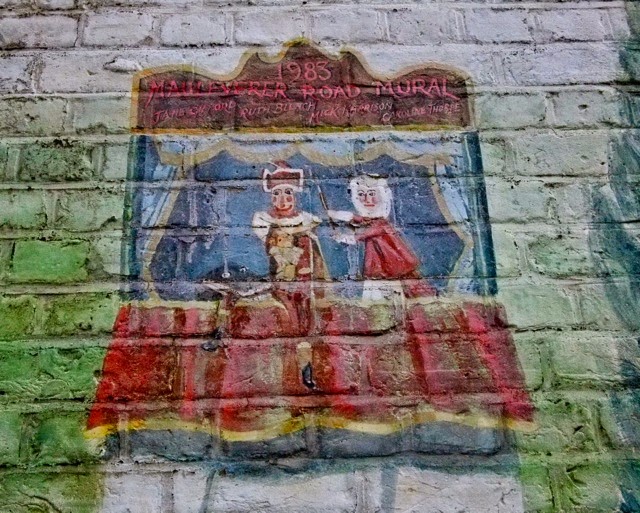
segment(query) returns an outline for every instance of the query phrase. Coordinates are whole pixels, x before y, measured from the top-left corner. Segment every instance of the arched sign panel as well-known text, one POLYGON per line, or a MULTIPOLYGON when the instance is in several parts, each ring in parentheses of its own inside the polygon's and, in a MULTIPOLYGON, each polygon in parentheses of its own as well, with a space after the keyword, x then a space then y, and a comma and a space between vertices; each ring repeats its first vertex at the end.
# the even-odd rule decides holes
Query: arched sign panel
POLYGON ((183 67, 168 67, 140 72, 134 84, 128 199, 123 246, 123 301, 88 425, 88 434, 107 438, 125 430, 140 450, 171 457, 218 455, 244 459, 298 454, 313 457, 382 455, 406 451, 429 453, 493 453, 503 448, 504 430, 530 426, 533 412, 503 310, 495 300, 495 269, 477 132, 472 129, 466 77, 453 70, 436 66, 417 67, 391 78, 374 74, 353 52, 332 57, 307 44, 296 44, 273 59, 250 52, 235 72, 226 77, 183 67), (180 435, 181 444, 166 442, 180 435))

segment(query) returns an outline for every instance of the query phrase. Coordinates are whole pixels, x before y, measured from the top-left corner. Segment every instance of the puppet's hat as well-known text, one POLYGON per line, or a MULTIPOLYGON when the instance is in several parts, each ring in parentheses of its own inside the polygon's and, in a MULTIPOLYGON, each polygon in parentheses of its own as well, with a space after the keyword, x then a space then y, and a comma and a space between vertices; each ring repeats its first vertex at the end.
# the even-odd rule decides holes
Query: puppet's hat
POLYGON ((269 171, 268 169, 264 169, 262 173, 263 187, 264 191, 270 192, 275 188, 281 186, 286 186, 290 187, 297 192, 301 192, 303 187, 303 170, 290 168, 286 162, 275 162, 276 168, 274 171, 269 171))

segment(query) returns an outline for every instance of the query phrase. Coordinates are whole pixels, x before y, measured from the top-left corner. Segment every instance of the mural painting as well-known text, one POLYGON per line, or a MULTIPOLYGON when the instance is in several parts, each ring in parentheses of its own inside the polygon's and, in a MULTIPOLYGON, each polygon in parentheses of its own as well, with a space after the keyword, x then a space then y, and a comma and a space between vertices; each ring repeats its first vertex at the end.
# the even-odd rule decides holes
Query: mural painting
POLYGON ((330 56, 307 44, 293 44, 275 58, 249 52, 235 72, 225 77, 182 66, 142 71, 135 80, 129 176, 122 263, 125 275, 121 305, 86 432, 104 445, 107 459, 117 459, 119 440, 125 436, 135 456, 187 460, 257 462, 294 456, 312 461, 403 454, 418 466, 421 455, 474 454, 499 458, 513 453, 509 431, 533 427, 533 411, 502 306, 496 302, 495 267, 477 132, 473 131, 466 76, 449 68, 429 65, 392 77, 378 77, 353 53, 330 56))

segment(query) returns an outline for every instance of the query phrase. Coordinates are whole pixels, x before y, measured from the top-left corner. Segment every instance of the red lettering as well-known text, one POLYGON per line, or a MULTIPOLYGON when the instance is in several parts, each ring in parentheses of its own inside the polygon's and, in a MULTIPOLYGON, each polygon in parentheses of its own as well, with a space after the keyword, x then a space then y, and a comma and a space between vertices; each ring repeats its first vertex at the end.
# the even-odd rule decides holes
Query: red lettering
POLYGON ((310 98, 314 98, 315 88, 312 86, 308 84, 303 84, 301 87, 301 91, 303 95, 303 100, 307 99, 308 97, 310 98))
POLYGON ((424 89, 426 85, 426 84, 425 80, 421 79, 414 79, 412 83, 412 86, 414 94, 417 94, 418 91, 422 93, 427 96, 431 97, 430 93, 429 93, 424 89))
POLYGON ((376 95, 379 96, 384 93, 386 89, 387 92, 387 96, 388 95, 396 96, 394 90, 393 92, 393 87, 392 83, 389 81, 384 84, 380 82, 375 82, 374 84, 376 87, 376 95))
POLYGON ((433 95, 432 94, 432 90, 436 92, 437 96, 442 96, 441 92, 439 87, 437 78, 435 78, 431 80, 429 88, 426 94, 429 96, 433 95))
POLYGON ((286 89, 286 85, 282 82, 276 82, 275 92, 274 93, 274 97, 276 97, 279 95, 283 97, 281 98, 288 99, 285 93, 286 89))
POLYGON ((263 94, 264 93, 257 88, 260 87, 261 83, 257 81, 250 81, 249 84, 248 92, 248 96, 255 95, 261 98, 262 98, 263 94))
POLYGON ((164 97, 164 85, 165 85, 164 81, 157 83, 153 80, 149 86, 148 98, 146 102, 145 107, 149 105, 155 95, 158 94, 162 97, 164 97))
POLYGON ((443 96, 448 97, 449 97, 456 100, 460 100, 461 99, 457 96, 453 94, 448 92, 447 87, 447 80, 445 77, 442 82, 443 82, 442 87, 442 92, 443 96))

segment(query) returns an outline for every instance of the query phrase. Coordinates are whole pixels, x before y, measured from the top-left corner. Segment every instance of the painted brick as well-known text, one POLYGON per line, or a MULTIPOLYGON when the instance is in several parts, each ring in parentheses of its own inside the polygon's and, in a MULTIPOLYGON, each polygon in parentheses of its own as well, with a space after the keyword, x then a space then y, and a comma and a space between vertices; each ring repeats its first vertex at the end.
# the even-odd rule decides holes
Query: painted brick
POLYGON ((19 507, 24 510, 45 510, 52 507, 60 511, 79 513, 89 513, 96 510, 99 506, 99 494, 101 478, 95 474, 87 473, 45 472, 39 473, 31 472, 5 474, 0 482, 0 506, 7 511, 14 510, 19 507))
POLYGON ((219 44, 224 44, 226 40, 226 26, 224 14, 222 12, 215 16, 204 16, 195 14, 191 15, 176 15, 168 17, 162 24, 160 36, 162 44, 168 46, 203 46, 219 44))
POLYGON ((0 465, 15 465, 19 463, 19 453, 22 424, 22 416, 17 412, 9 410, 5 410, 0 415, 0 465))
POLYGON ((605 174, 607 169, 608 137, 606 132, 577 131, 559 134, 544 133, 519 136, 512 141, 511 146, 514 152, 513 168, 507 171, 520 175, 535 175, 576 176, 599 175, 605 174))
MULTIPOLYGON (((575 287, 580 311, 581 323, 586 327, 608 330, 625 330, 625 325, 621 318, 617 315, 613 305, 607 298, 607 287, 602 283, 594 283, 592 284, 581 284, 575 287)), ((624 304, 620 305, 615 305, 619 308, 625 308, 624 304)))
POLYGON ((542 10, 536 13, 536 22, 538 26, 536 37, 545 40, 578 41, 597 41, 607 39, 608 33, 606 22, 603 18, 606 14, 606 11, 602 9, 554 9, 550 10, 542 10))
POLYGON ((124 199, 124 191, 111 191, 89 190, 87 191, 68 191, 63 195, 59 199, 55 223, 57 227, 76 232, 81 232, 111 228, 118 229, 122 228, 122 223, 124 199))
POLYGON ((163 508, 162 498, 163 492, 162 478, 161 474, 141 473, 122 473, 120 474, 110 474, 105 478, 104 489, 104 498, 101 510, 105 513, 118 513, 122 511, 139 511, 143 513, 162 513, 167 510, 163 508))
POLYGON ((528 46, 512 49, 501 54, 507 85, 533 86, 548 85, 593 84, 609 83, 621 79, 625 76, 617 62, 618 57, 616 47, 611 44, 599 42, 567 45, 562 43, 554 44, 540 45, 534 50, 528 46))
POLYGON ((36 298, 24 295, 17 297, 4 297, 0 298, 0 313, 4 321, 0 326, 0 339, 13 339, 20 338, 31 335, 36 329, 41 310, 41 307, 36 298))
POLYGON ((87 266, 89 254, 89 244, 81 241, 67 241, 63 242, 55 241, 48 242, 42 241, 17 241, 15 245, 10 280, 14 282, 25 283, 67 283, 86 280, 88 276, 87 266))
POLYGON ((531 390, 538 390, 542 387, 546 370, 544 366, 542 357, 544 349, 539 342, 531 337, 529 333, 517 333, 514 338, 520 363, 525 376, 527 387, 531 390))
POLYGON ((553 327, 569 326, 576 324, 577 320, 572 301, 568 293, 557 286, 551 287, 541 284, 531 284, 519 283, 508 287, 504 285, 500 288, 498 296, 503 303, 509 307, 509 323, 520 329, 530 328, 553 327))
POLYGON ((151 15, 140 13, 114 13, 112 14, 95 14, 89 15, 83 32, 82 43, 88 46, 111 46, 115 47, 140 45, 152 43, 153 39, 152 31, 154 19, 151 15))
POLYGON ((599 448, 597 429, 597 419, 591 403, 574 402, 567 398, 559 397, 554 399, 549 398, 537 403, 537 420, 540 424, 540 429, 531 433, 516 433, 518 449, 528 454, 543 454, 549 452, 596 452, 599 448))
POLYGON ((620 96, 617 92, 610 90, 603 91, 590 91, 578 92, 566 91, 554 94, 551 98, 554 117, 550 122, 557 126, 568 127, 588 127, 596 125, 621 125, 623 121, 623 115, 620 96))
POLYGON ((70 47, 74 46, 77 37, 78 23, 77 19, 65 16, 54 15, 50 16, 33 16, 26 18, 13 18, 7 17, 0 20, 1 47, 5 49, 18 48, 25 48, 70 47))
POLYGON ((76 4, 76 0, 36 0, 36 4, 39 8, 43 9, 54 10, 62 10, 73 9, 76 4))
POLYGON ((306 35, 306 23, 304 17, 301 13, 294 11, 282 11, 264 10, 266 11, 249 13, 244 12, 236 14, 234 22, 234 36, 236 43, 255 44, 269 44, 282 43, 306 35), (284 19, 288 20, 286 24, 281 23, 284 19))
POLYGON ((541 513, 551 513, 553 510, 553 496, 549 479, 549 473, 547 468, 542 464, 535 461, 528 461, 528 458, 523 457, 519 473, 523 486, 524 503, 533 511, 541 513))
POLYGON ((618 344, 616 338, 588 332, 584 335, 576 334, 565 335, 549 344, 551 365, 557 385, 569 388, 609 388, 621 381, 618 370, 619 358, 616 348, 618 344))
POLYGON ((45 306, 46 316, 43 327, 45 334, 53 336, 70 336, 81 333, 99 334, 104 333, 111 333, 119 304, 117 295, 95 294, 77 294, 75 295, 64 295, 54 296, 48 300, 45 306))
POLYGON ((92 148, 86 144, 61 140, 48 144, 30 144, 23 147, 20 152, 20 160, 18 172, 18 179, 26 181, 52 182, 90 180, 94 175, 94 168, 92 160, 92 148))
POLYGON ((124 133, 128 132, 130 123, 130 112, 131 101, 128 96, 122 95, 122 96, 107 98, 103 97, 95 98, 87 98, 71 101, 72 125, 75 132, 82 133, 124 133))
POLYGON ((609 461, 596 460, 591 459, 572 464, 558 466, 551 471, 551 479, 554 484, 554 496, 560 508, 565 510, 590 511, 613 511, 617 508, 619 488, 615 478, 616 473, 609 461))
POLYGON ((539 126, 545 118, 546 108, 546 102, 544 94, 527 94, 525 95, 482 95, 477 98, 476 105, 477 122, 478 128, 520 128, 530 126, 539 126))
POLYGON ((544 181, 521 181, 509 182, 499 179, 489 179, 486 186, 487 192, 489 213, 493 221, 498 222, 512 221, 517 222, 548 219, 554 203, 553 195, 544 187, 544 181), (503 201, 505 197, 509 197, 509 201, 503 201))
POLYGON ((436 43, 453 41, 458 38, 458 30, 457 17, 454 12, 448 10, 444 11, 435 7, 425 6, 420 8, 405 9, 394 9, 387 13, 389 28, 390 40, 402 44, 414 44, 418 42, 431 42, 436 43))
POLYGON ((0 65, 2 66, 3 72, 0 78, 0 92, 7 93, 32 91, 32 86, 31 75, 33 62, 33 58, 29 56, 5 54, 0 56, 0 65))
POLYGON ((206 478, 201 471, 196 473, 192 472, 182 472, 178 474, 173 491, 176 513, 184 513, 198 511, 197 507, 205 503, 210 510, 228 513, 255 510, 261 503, 263 511, 273 513, 283 513, 303 509, 311 513, 346 513, 356 510, 356 496, 353 487, 353 476, 348 473, 332 473, 308 479, 282 476, 278 479, 263 478, 246 482, 239 476, 220 476, 216 478, 216 493, 212 495, 210 501, 204 501, 206 478), (323 490, 332 490, 332 501, 326 501, 323 490))
POLYGON ((96 258, 99 263, 98 267, 100 271, 112 276, 119 276, 124 273, 121 268, 122 250, 122 236, 107 236, 92 240, 92 251, 96 256, 96 258))
POLYGON ((476 9, 464 11, 464 19, 467 37, 474 41, 487 42, 526 42, 532 40, 531 29, 529 19, 529 14, 526 10, 512 9, 476 9))
POLYGON ((33 415, 25 419, 25 427, 23 433, 23 457, 30 463, 36 465, 70 464, 89 463, 95 460, 95 456, 90 452, 90 448, 83 436, 81 428, 84 412, 73 412, 75 413, 33 415))
POLYGON ((27 191, 2 191, 0 194, 0 200, 3 206, 0 212, 0 227, 7 229, 36 229, 45 228, 47 221, 47 216, 45 204, 45 196, 41 193, 32 194, 27 191))
POLYGON ((33 136, 52 135, 58 135, 64 132, 67 104, 65 100, 56 98, 35 100, 34 99, 0 99, 0 132, 33 136))
POLYGON ((123 181, 127 176, 128 165, 129 145, 110 145, 104 148, 104 161, 102 169, 102 175, 105 180, 123 181))
POLYGON ((541 274, 555 278, 566 278, 589 275, 593 275, 595 271, 592 261, 589 256, 587 241, 583 238, 559 235, 555 236, 545 234, 537 237, 528 244, 528 255, 531 268, 541 274))
POLYGON ((383 38, 385 30, 383 20, 378 12, 371 10, 361 9, 357 10, 324 10, 314 11, 309 18, 309 28, 311 39, 318 41, 366 42, 374 42, 383 38))
POLYGON ((28 403, 32 401, 51 400, 90 400, 94 393, 94 375, 100 370, 105 351, 103 347, 91 347, 86 343, 74 349, 45 348, 33 347, 29 349, 0 349, 2 360, 0 367, 0 390, 4 398, 17 403, 28 403))

